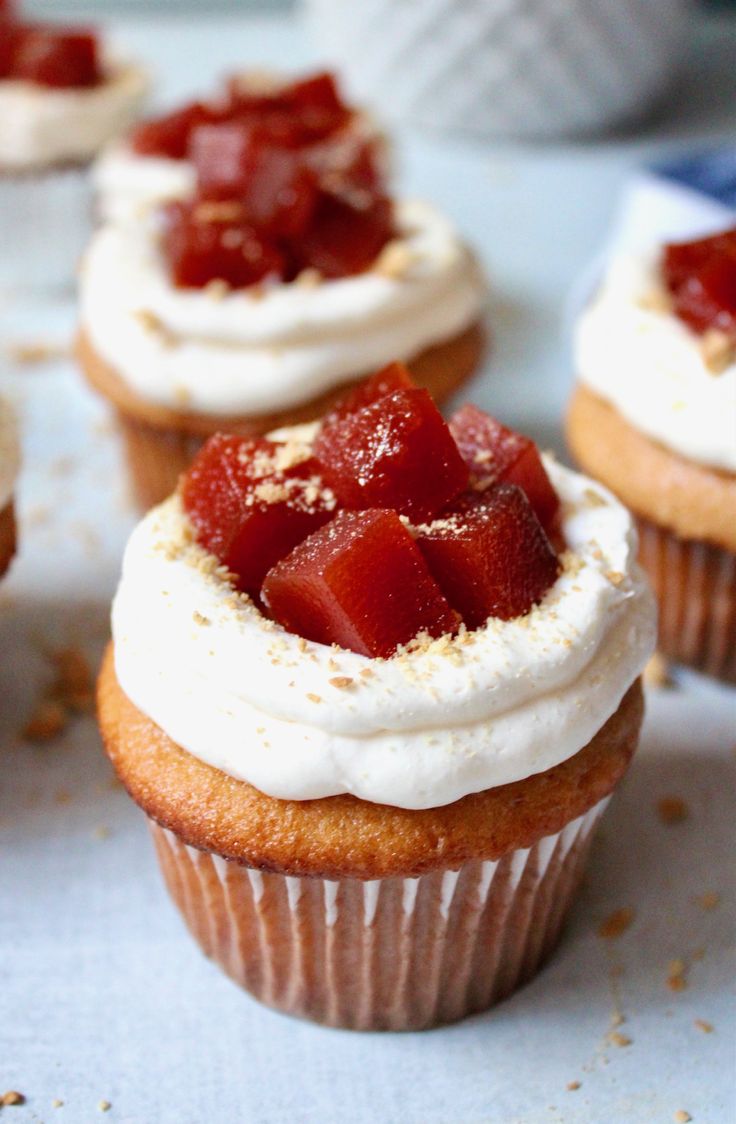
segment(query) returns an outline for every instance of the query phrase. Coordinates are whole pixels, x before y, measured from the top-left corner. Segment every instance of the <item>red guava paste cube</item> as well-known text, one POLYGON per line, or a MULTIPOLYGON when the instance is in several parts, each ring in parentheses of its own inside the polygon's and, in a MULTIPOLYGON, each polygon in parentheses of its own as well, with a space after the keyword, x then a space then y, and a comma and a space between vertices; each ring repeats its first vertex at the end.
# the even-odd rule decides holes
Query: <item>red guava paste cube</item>
POLYGON ((470 470, 472 487, 482 490, 494 483, 508 482, 518 485, 525 492, 544 529, 551 529, 559 509, 559 499, 550 481, 541 459, 538 448, 532 440, 504 426, 494 418, 469 403, 456 412, 450 422, 450 428, 461 454, 470 470))
POLYGON ((216 112, 211 108, 201 103, 193 103, 168 114, 142 122, 132 131, 130 144, 134 151, 143 156, 157 156, 182 160, 187 158, 190 139, 193 129, 206 124, 212 124, 217 118, 216 112))
POLYGON ((264 575, 296 545, 331 518, 335 507, 334 497, 322 486, 316 462, 312 457, 283 468, 283 447, 265 438, 248 439, 218 434, 206 443, 183 478, 181 486, 182 501, 199 543, 213 554, 238 577, 238 588, 257 598, 264 575))
POLYGON ((413 381, 409 371, 403 363, 395 361, 382 368, 357 386, 343 398, 337 402, 323 423, 323 428, 372 404, 382 398, 397 391, 416 389, 416 385, 413 381))
POLYGON ((317 201, 316 174, 303 164, 298 152, 273 145, 258 126, 252 126, 241 122, 199 127, 193 131, 190 144, 190 157, 197 171, 199 195, 206 199, 236 199, 243 205, 246 217, 259 231, 281 237, 300 237, 308 225, 317 201))
POLYGON ((451 606, 458 611, 469 629, 481 627, 490 616, 506 620, 526 614, 543 597, 558 575, 559 563, 547 537, 524 492, 514 484, 501 484, 490 488, 481 505, 443 518, 430 525, 420 527, 417 542, 433 575, 451 606))
POLYGON ((214 280, 221 280, 234 288, 243 288, 269 277, 282 277, 286 266, 282 254, 247 221, 235 217, 238 210, 238 204, 195 202, 172 202, 163 209, 164 220, 162 246, 172 280, 179 287, 202 287, 214 280))
POLYGON ((675 294, 674 307, 677 316, 696 332, 702 333, 709 329, 716 329, 729 334, 736 334, 736 258, 720 257, 711 260, 683 283, 675 294))
POLYGON ((10 14, 0 10, 0 78, 6 78, 11 74, 16 45, 21 35, 21 29, 14 21, 14 17, 10 14))
POLYGON ((681 243, 670 243, 665 246, 662 259, 662 270, 665 282, 673 294, 691 277, 714 258, 727 257, 736 258, 736 227, 709 237, 681 243))
POLYGON ((418 522, 430 519, 464 489, 468 482, 468 471, 449 430, 428 392, 423 389, 398 390, 320 431, 314 446, 314 454, 323 466, 325 478, 346 508, 392 508, 418 522))
POLYGON ((22 30, 14 45, 12 63, 12 76, 45 86, 59 88, 82 88, 97 85, 102 77, 98 53, 98 43, 96 35, 89 31, 67 31, 62 29, 33 25, 22 30))
POLYGON ((324 644, 334 644, 371 657, 388 657, 423 631, 434 637, 456 630, 459 620, 442 595, 410 533, 394 511, 372 510, 357 512, 341 511, 330 524, 309 537, 268 573, 263 584, 263 598, 273 618, 289 631, 324 644))
POLYGON ((359 273, 367 269, 375 260, 383 247, 393 234, 393 206, 387 198, 378 198, 360 210, 345 200, 323 191, 319 196, 311 223, 294 250, 300 268, 313 267, 328 278, 334 279, 359 273))

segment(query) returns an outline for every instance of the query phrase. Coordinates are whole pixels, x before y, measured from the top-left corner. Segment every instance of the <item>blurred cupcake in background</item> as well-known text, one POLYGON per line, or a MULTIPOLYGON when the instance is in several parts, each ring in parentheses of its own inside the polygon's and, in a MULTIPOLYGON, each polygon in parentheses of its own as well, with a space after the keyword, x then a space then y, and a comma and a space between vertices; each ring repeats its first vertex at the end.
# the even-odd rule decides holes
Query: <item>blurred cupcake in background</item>
POLYGON ((185 198, 149 205, 137 216, 101 227, 93 238, 81 270, 81 319, 78 353, 85 376, 115 407, 125 438, 134 487, 141 506, 147 507, 167 496, 203 441, 218 430, 248 436, 311 420, 327 410, 349 385, 397 356, 408 363, 415 379, 441 402, 478 369, 484 350, 485 281, 477 261, 447 218, 426 202, 392 198, 386 175, 383 138, 351 129, 352 116, 329 75, 302 82, 288 107, 259 117, 196 125, 186 146, 197 184, 185 198))
POLYGON ((270 71, 251 70, 229 76, 209 99, 190 102, 166 113, 143 121, 125 136, 109 144, 98 158, 93 169, 96 215, 103 221, 120 221, 139 214, 152 201, 185 197, 196 188, 196 172, 189 146, 199 126, 239 122, 255 128, 266 128, 287 144, 309 139, 313 158, 318 163, 327 140, 331 149, 342 143, 349 152, 364 140, 370 142, 375 156, 388 146, 369 115, 341 100, 331 74, 316 73, 294 78, 270 71))
POLYGON ((88 165, 104 143, 134 120, 149 83, 142 69, 107 53, 96 31, 26 20, 12 3, 2 2, 0 6, 0 243, 4 248, 0 263, 0 283, 6 288, 30 286, 54 287, 70 283, 89 226, 91 211, 88 165))
POLYGON ((9 567, 16 550, 16 524, 14 508, 14 488, 19 465, 19 448, 14 414, 6 400, 0 397, 0 578, 4 575, 9 567))
POLYGON ((436 0, 430 4, 409 0, 364 0, 359 4, 347 4, 340 0, 306 0, 306 10, 319 53, 342 70, 352 94, 377 108, 390 121, 408 123, 451 134, 544 138, 591 132, 643 115, 665 95, 676 75, 688 27, 689 0, 628 0, 624 11, 619 0, 507 0, 503 3, 472 3, 467 0, 436 0))
POLYGON ((608 486, 637 514, 641 559, 658 594, 660 614, 659 645, 664 655, 731 682, 736 682, 736 231, 735 227, 692 241, 663 242, 614 254, 597 294, 578 320, 575 337, 576 387, 568 410, 567 431, 570 448, 584 470, 608 486))

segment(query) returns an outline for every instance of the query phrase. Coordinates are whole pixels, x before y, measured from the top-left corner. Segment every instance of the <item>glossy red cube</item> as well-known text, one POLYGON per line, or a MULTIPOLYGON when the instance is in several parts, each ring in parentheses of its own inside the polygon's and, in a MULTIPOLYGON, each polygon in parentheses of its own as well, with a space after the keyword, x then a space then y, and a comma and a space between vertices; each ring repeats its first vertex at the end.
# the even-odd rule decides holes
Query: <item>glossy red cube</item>
POLYGON ((501 484, 490 488, 479 505, 420 528, 417 543, 448 602, 460 614, 468 629, 480 628, 490 617, 508 620, 525 614, 541 600, 559 574, 559 563, 547 537, 524 492, 517 485, 501 484))
POLYGON ((373 510, 358 512, 341 511, 331 523, 305 540, 267 574, 263 584, 263 599, 274 619, 290 632, 327 645, 334 644, 370 657, 388 657, 423 631, 434 637, 456 630, 459 620, 441 593, 410 533, 394 511, 373 510))
POLYGON ((97 36, 91 31, 75 31, 29 24, 20 34, 14 44, 11 73, 13 77, 53 88, 84 88, 97 85, 102 79, 97 36))
POLYGON ((559 499, 550 481, 541 459, 538 448, 531 439, 504 426, 494 418, 469 403, 457 411, 450 421, 450 428, 461 454, 470 470, 472 488, 482 490, 493 484, 504 482, 518 485, 525 493, 544 528, 550 530, 554 525, 559 508, 559 499))
POLYGON ((182 501, 199 543, 213 554, 237 576, 238 588, 257 598, 265 574, 298 543, 332 518, 335 505, 333 497, 324 489, 313 458, 299 460, 290 467, 284 465, 284 447, 265 438, 247 439, 219 434, 208 441, 182 479, 181 488, 182 501))
POLYGON ((666 283, 671 292, 675 292, 704 266, 714 259, 723 257, 736 258, 736 228, 704 238, 686 242, 670 243, 665 246, 662 261, 662 271, 666 283))
POLYGON ((215 280, 225 281, 232 288, 244 288, 268 278, 281 278, 285 270, 284 257, 269 239, 264 237, 244 218, 237 218, 238 208, 226 203, 176 202, 165 205, 162 246, 172 280, 179 287, 202 287, 215 280))
POLYGON ((716 329, 729 334, 736 333, 736 257, 715 257, 685 281, 676 292, 674 299, 674 308, 677 316, 697 333, 702 333, 709 329, 716 329))
POLYGON ((212 123, 219 118, 215 110, 201 103, 195 102, 168 114, 142 122, 133 129, 130 142, 134 151, 143 156, 155 156, 182 160, 187 158, 190 139, 193 132, 197 127, 212 123))
POLYGON ((323 191, 318 198, 310 226, 294 249, 299 266, 316 268, 326 278, 334 279, 357 274, 366 270, 371 266, 386 243, 394 235, 393 207, 389 199, 379 198, 360 209, 341 198, 323 191))
POLYGON ((363 381, 336 403, 332 410, 323 423, 323 428, 374 403, 380 399, 397 391, 416 389, 416 385, 413 381, 409 371, 403 363, 395 361, 385 366, 363 381))
POLYGON ((232 122, 225 124, 204 126, 193 129, 190 144, 190 156, 196 168, 199 194, 204 199, 236 199, 242 204, 248 221, 260 231, 276 237, 299 238, 309 225, 317 200, 316 174, 303 164, 298 152, 284 147, 275 147, 259 126, 232 122))
POLYGON ((450 432, 428 392, 422 388, 396 391, 333 423, 319 434, 314 446, 315 455, 322 465, 325 477, 345 507, 353 509, 390 508, 418 522, 430 519, 466 487, 469 473, 450 432))

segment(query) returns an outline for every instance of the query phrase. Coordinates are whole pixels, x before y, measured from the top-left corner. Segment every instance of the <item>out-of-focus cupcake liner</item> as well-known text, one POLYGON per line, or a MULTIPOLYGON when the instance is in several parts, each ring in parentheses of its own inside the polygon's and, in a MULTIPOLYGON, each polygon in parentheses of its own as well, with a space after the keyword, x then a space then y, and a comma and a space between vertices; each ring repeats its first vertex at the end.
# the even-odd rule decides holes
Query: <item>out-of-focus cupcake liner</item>
POLYGON ((117 422, 123 439, 131 486, 135 502, 144 511, 161 502, 173 492, 177 485, 179 477, 187 468, 204 441, 204 437, 173 428, 157 428, 118 409, 117 422))
POLYGON ((9 567, 16 550, 16 522, 12 498, 0 511, 0 578, 4 575, 9 567))
POLYGON ((285 1012, 332 1026, 365 1030, 415 1030, 453 1021, 490 1007, 529 979, 553 949, 583 871, 594 828, 608 801, 608 797, 554 835, 542 838, 530 848, 513 851, 494 861, 471 861, 457 870, 439 870, 420 877, 338 881, 261 872, 186 845, 174 833, 150 823, 167 888, 206 955, 261 1002, 285 1012))
POLYGON ((659 649, 666 657, 728 682, 736 683, 736 554, 706 542, 681 539, 671 531, 639 518, 640 561, 646 570, 656 593, 659 606, 659 649))
POLYGON ((85 164, 22 173, 0 172, 0 244, 3 249, 0 259, 0 288, 6 291, 32 289, 52 291, 73 286, 77 265, 83 251, 91 226, 92 203, 88 169, 85 164))

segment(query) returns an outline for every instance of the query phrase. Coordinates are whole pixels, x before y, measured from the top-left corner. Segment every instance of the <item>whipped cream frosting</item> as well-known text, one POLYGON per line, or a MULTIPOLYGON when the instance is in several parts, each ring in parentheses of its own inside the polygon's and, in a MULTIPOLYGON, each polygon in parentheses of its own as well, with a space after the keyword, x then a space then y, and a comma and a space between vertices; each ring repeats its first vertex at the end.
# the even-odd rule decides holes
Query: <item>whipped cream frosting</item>
POLYGON ((575 355, 577 376, 591 389, 611 403, 632 425, 674 452, 699 463, 730 472, 736 471, 736 363, 733 358, 715 366, 707 354, 714 341, 711 335, 698 336, 676 317, 669 307, 658 265, 661 246, 645 251, 614 256, 599 292, 580 318, 575 331, 575 355))
POLYGON ((6 400, 0 398, 0 512, 12 498, 14 486, 18 471, 20 456, 16 423, 14 413, 6 400))
POLYGON ((187 161, 158 156, 140 156, 127 143, 118 141, 108 146, 94 163, 92 174, 93 184, 97 197, 97 208, 100 219, 105 222, 122 222, 139 215, 152 201, 185 197, 193 191, 196 177, 193 166, 187 161))
POLYGON ((0 168, 18 172, 45 168, 58 163, 89 160, 108 141, 131 123, 148 89, 148 79, 142 68, 126 63, 111 63, 105 81, 95 87, 62 89, 50 88, 22 80, 8 79, 0 81, 0 168))
POLYGON ((177 288, 170 282, 160 250, 156 213, 149 212, 148 221, 104 227, 95 235, 83 263, 81 281, 81 321, 91 345, 129 387, 146 400, 171 408, 215 415, 265 414, 302 404, 394 359, 411 359, 425 349, 461 333, 479 318, 485 298, 485 284, 478 265, 449 222, 428 203, 410 201, 397 203, 398 238, 386 247, 371 270, 341 280, 282 284, 226 292, 177 288))
POLYGON ((117 677, 131 701, 192 755, 274 797, 304 800, 348 792, 365 800, 413 809, 442 806, 473 792, 519 780, 553 766, 579 752, 610 717, 652 653, 656 636, 652 597, 635 561, 636 538, 628 512, 604 489, 548 460, 547 467, 562 500, 568 551, 563 572, 540 605, 524 618, 504 622, 491 619, 483 628, 381 660, 305 641, 266 619, 249 600, 237 596, 216 569, 214 559, 192 543, 177 495, 145 517, 129 539, 112 617, 117 677))

